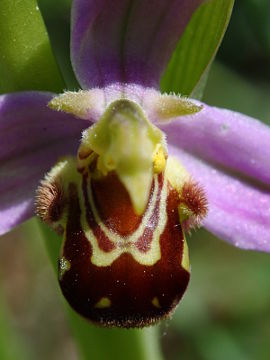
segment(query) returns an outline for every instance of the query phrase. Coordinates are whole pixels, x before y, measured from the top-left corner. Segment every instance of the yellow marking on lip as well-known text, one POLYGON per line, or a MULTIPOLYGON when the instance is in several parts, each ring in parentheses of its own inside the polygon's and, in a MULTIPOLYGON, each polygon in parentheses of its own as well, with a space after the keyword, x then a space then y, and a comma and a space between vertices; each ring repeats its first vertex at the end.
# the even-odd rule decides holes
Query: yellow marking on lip
POLYGON ((93 252, 91 258, 92 264, 102 267, 105 266, 110 266, 122 253, 130 253, 137 262, 141 264, 150 266, 155 264, 159 260, 161 256, 159 239, 164 230, 167 220, 166 204, 167 196, 167 187, 166 172, 165 174, 160 196, 159 213, 159 221, 157 226, 153 233, 153 238, 151 242, 150 249, 145 253, 140 251, 135 244, 139 237, 143 235, 144 230, 153 213, 157 199, 158 189, 158 178, 155 174, 155 186, 153 196, 148 208, 139 227, 131 236, 123 237, 109 230, 103 223, 99 216, 95 206, 90 186, 88 186, 88 196, 91 208, 93 212, 96 221, 99 225, 101 229, 110 240, 116 245, 115 249, 107 253, 100 249, 98 245, 98 242, 92 231, 89 227, 86 217, 86 211, 82 191, 80 191, 80 202, 82 211, 81 220, 82 228, 86 237, 93 247, 93 252), (126 243, 130 243, 129 247, 121 246, 126 243))
POLYGON ((152 304, 157 308, 161 308, 161 306, 157 297, 154 297, 152 300, 152 304))
POLYGON ((97 308, 101 309, 110 307, 111 305, 111 301, 110 299, 106 297, 102 297, 95 305, 94 307, 97 308))

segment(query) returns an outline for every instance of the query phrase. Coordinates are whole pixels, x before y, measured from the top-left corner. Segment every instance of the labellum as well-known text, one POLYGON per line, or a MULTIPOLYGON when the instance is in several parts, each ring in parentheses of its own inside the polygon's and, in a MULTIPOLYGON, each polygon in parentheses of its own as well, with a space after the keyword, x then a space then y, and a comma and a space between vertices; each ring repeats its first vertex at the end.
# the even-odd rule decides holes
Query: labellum
POLYGON ((207 210, 207 203, 203 191, 175 159, 168 158, 164 134, 147 120, 142 110, 137 104, 127 100, 119 100, 111 104, 97 123, 85 131, 78 152, 77 157, 62 159, 46 176, 37 190, 36 207, 39 217, 63 236, 63 245, 59 260, 59 283, 65 297, 71 306, 80 314, 91 321, 102 326, 133 327, 142 327, 151 325, 169 316, 173 311, 183 295, 189 282, 190 271, 187 245, 183 231, 199 225, 207 210))

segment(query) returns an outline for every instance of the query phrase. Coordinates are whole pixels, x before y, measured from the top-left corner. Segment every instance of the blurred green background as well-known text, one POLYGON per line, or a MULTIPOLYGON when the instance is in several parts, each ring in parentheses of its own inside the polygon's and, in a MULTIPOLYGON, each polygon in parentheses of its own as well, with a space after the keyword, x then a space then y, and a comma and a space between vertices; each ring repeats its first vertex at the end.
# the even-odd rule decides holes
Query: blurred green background
MULTIPOLYGON (((171 321, 167 321, 160 326, 160 338, 166 360, 254 360, 270 360, 270 255, 239 250, 215 238, 204 230, 199 230, 189 239, 190 255, 192 267, 191 283, 185 296, 171 321)), ((66 322, 57 283, 47 256, 36 221, 31 220, 19 228, 0 238, 0 304, 0 360, 27 359, 61 359, 69 360, 78 359, 76 348, 66 322), (1 307, 8 310, 1 313, 1 307)), ((210 104, 237 110, 270 123, 270 0, 237 0, 229 27, 215 62, 211 69, 203 100, 210 104)))

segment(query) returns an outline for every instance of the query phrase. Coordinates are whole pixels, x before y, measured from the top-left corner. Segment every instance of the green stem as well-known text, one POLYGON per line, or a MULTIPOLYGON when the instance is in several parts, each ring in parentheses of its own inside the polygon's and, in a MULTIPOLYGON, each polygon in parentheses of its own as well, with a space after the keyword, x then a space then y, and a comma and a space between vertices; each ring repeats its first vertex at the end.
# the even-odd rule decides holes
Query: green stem
MULTIPOLYGON (((64 300, 67 313, 72 332, 77 342, 82 359, 102 359, 119 360, 124 359, 133 360, 162 360, 158 338, 158 327, 153 327, 139 330, 113 329, 103 328, 93 325, 75 313, 64 300)), ((43 224, 40 224, 40 229, 44 239, 45 245, 48 251, 49 257, 56 273, 57 273, 57 262, 61 244, 60 238, 43 224)))

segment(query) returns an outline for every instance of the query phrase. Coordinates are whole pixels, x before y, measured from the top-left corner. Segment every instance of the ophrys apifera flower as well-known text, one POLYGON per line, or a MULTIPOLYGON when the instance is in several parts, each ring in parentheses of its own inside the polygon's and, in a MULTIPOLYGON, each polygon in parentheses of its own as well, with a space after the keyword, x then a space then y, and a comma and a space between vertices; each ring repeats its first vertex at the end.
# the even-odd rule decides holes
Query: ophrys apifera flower
POLYGON ((269 185, 270 175, 268 164, 270 137, 269 128, 257 121, 241 114, 214 108, 173 95, 161 95, 158 89, 159 79, 175 45, 190 17, 201 1, 174 1, 170 5, 165 1, 150 2, 130 1, 104 2, 78 0, 73 3, 71 52, 74 69, 84 91, 76 93, 68 92, 59 96, 43 93, 21 93, 2 96, 0 113, 1 141, 1 232, 3 233, 33 215, 35 191, 37 214, 63 236, 63 245, 59 260, 59 281, 65 297, 76 310, 87 318, 100 324, 130 327, 151 324, 166 316, 175 308, 186 288, 189 278, 188 250, 183 231, 201 223, 212 232, 240 247, 269 251, 270 205, 269 185))

